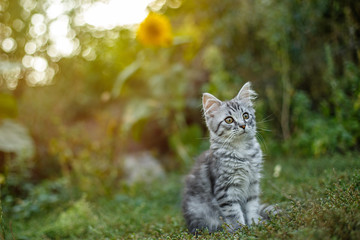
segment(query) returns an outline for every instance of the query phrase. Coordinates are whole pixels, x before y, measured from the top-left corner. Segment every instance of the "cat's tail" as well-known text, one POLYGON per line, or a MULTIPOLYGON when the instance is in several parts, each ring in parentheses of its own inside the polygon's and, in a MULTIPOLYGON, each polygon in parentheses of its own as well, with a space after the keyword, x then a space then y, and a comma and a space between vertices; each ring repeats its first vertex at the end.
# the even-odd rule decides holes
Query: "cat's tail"
POLYGON ((259 214, 263 220, 269 220, 271 215, 276 215, 281 214, 281 209, 277 206, 275 205, 261 204, 258 211, 259 211, 259 214))

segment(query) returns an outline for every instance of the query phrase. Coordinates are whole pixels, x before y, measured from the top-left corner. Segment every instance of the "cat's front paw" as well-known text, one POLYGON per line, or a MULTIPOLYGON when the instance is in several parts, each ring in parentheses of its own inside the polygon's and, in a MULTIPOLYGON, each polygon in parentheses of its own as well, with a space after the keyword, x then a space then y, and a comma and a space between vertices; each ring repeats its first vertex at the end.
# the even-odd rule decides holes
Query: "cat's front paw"
POLYGON ((224 230, 225 228, 227 232, 232 233, 233 233, 241 229, 244 225, 238 222, 230 224, 227 223, 224 223, 224 230))
POLYGON ((255 225, 260 224, 264 221, 263 218, 259 215, 255 215, 248 219, 248 225, 255 225))

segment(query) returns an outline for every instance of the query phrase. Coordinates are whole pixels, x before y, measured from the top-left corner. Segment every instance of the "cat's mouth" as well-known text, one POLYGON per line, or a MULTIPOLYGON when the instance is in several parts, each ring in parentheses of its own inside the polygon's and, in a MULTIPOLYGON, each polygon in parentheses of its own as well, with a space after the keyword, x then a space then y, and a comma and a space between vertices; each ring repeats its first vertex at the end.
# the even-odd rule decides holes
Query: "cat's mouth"
POLYGON ((239 136, 243 135, 247 133, 246 130, 241 130, 237 132, 237 136, 239 136))

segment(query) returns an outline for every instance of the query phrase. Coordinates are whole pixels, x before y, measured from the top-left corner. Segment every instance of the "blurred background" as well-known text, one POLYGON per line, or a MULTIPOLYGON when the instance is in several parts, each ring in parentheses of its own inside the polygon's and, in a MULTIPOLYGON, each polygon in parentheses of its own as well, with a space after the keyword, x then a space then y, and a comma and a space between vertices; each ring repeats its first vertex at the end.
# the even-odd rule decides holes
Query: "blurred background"
POLYGON ((0 181, 4 214, 24 219, 43 208, 61 200, 61 187, 72 188, 76 194, 86 193, 89 198, 126 190, 133 182, 161 177, 173 172, 184 173, 190 170, 194 157, 209 147, 208 134, 201 113, 201 94, 208 91, 223 100, 233 98, 245 82, 250 81, 258 95, 256 107, 260 141, 268 162, 275 158, 291 156, 315 158, 358 151, 360 146, 360 2, 353 0, 286 1, 274 0, 134 0, 130 1, 104 0, 0 0, 0 181), (39 185, 43 186, 39 191, 47 193, 34 204, 31 197, 39 185))

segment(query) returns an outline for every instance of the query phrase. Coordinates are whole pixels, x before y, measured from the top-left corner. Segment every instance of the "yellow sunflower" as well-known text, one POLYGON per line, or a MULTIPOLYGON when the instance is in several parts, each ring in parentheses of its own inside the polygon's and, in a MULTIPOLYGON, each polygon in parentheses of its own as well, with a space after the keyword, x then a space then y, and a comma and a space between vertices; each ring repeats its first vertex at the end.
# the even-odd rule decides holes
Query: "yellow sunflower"
POLYGON ((137 32, 137 38, 143 45, 148 46, 159 46, 163 47, 170 46, 173 38, 171 24, 168 18, 165 16, 154 13, 150 13, 144 21, 140 25, 137 32))

